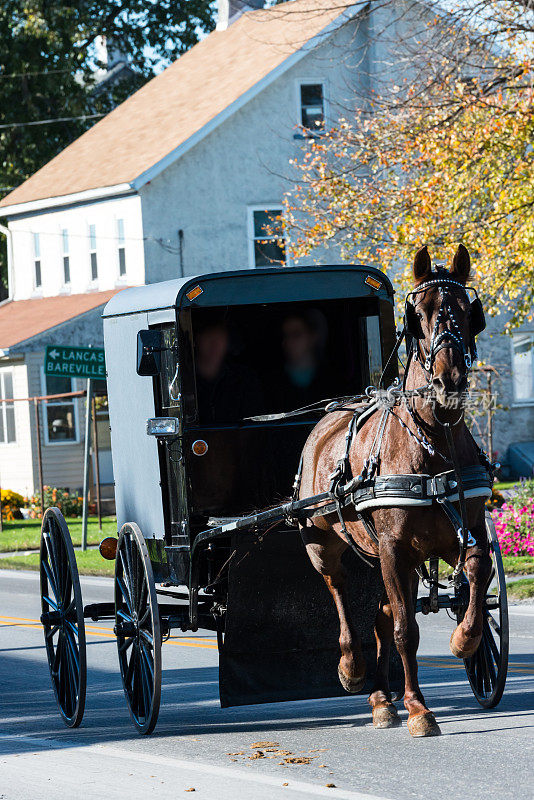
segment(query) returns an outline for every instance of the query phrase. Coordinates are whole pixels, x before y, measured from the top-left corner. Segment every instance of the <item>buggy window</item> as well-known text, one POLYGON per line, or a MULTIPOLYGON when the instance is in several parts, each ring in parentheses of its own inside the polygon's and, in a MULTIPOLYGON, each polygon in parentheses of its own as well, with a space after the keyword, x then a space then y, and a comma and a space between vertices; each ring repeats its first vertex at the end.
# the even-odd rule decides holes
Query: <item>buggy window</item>
POLYGON ((382 363, 378 302, 373 299, 350 299, 299 303, 288 303, 193 310, 190 350, 195 372, 193 409, 189 409, 188 418, 194 417, 202 425, 236 424, 251 416, 292 410, 328 398, 359 393, 380 374, 382 363))

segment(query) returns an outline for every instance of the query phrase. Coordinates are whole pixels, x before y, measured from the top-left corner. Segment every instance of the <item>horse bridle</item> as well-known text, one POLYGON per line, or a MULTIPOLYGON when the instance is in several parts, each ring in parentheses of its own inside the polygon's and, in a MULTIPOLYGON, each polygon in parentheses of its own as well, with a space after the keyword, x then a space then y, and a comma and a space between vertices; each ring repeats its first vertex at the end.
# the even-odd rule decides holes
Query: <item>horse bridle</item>
POLYGON ((468 373, 477 357, 476 341, 475 337, 484 330, 486 325, 482 305, 475 288, 467 287, 462 283, 438 272, 438 276, 422 283, 407 295, 405 303, 404 325, 410 352, 428 374, 431 380, 435 358, 438 352, 445 348, 456 349, 461 355, 468 373), (424 292, 431 287, 438 287, 441 300, 440 308, 435 320, 428 352, 426 352, 423 344, 424 336, 413 299, 420 293, 424 292), (451 304, 451 288, 460 288, 469 300, 469 292, 473 292, 475 296, 470 302, 469 320, 470 334, 469 344, 466 345, 451 304), (452 327, 439 331, 440 327, 446 320, 452 327))

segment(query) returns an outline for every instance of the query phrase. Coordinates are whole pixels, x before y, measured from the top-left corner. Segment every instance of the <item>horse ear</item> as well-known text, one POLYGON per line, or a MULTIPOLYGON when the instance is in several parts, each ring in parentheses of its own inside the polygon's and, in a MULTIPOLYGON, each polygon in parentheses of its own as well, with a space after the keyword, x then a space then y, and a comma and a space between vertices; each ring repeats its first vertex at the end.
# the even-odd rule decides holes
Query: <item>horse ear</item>
POLYGON ((465 284, 470 274, 470 257, 469 252, 463 244, 459 244, 459 245, 453 259, 453 263, 450 272, 454 277, 456 279, 465 284))
POLYGON ((413 272, 416 283, 421 281, 431 274, 431 262, 427 247, 426 245, 419 249, 416 254, 414 259, 413 272))

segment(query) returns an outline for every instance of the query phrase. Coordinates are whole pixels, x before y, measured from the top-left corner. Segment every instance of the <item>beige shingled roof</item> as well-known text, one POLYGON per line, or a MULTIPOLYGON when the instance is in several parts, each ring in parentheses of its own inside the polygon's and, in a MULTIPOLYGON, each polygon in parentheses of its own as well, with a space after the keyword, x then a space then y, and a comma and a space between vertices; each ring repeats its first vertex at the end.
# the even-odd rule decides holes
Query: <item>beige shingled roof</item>
POLYGON ((248 12, 223 31, 215 31, 101 120, 0 202, 2 207, 129 183, 138 177, 193 136, 259 82, 332 24, 349 6, 348 0, 333 3, 328 0, 295 0, 268 9, 248 12))

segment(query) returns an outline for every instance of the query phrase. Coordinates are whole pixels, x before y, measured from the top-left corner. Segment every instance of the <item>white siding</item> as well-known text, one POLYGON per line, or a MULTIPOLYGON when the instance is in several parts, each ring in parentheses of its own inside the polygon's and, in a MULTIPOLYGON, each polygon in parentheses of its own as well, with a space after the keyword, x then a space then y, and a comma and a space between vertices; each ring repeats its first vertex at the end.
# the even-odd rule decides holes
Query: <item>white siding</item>
POLYGON ((126 285, 138 285, 144 283, 143 231, 140 198, 136 195, 84 205, 60 209, 11 220, 9 226, 12 232, 12 243, 15 275, 11 292, 15 300, 41 296, 54 296, 64 293, 78 294, 88 291, 103 291, 126 285), (117 219, 124 219, 124 228, 126 259, 126 275, 119 278, 117 219), (98 271, 98 281, 91 281, 89 226, 93 223, 96 228, 98 271), (35 289, 33 233, 39 233, 41 260, 42 288, 35 289), (64 280, 62 230, 68 230, 71 284, 65 285, 64 280))
MULTIPOLYGON (((15 410, 16 441, 8 444, 0 443, 0 484, 3 489, 9 489, 20 493, 25 496, 31 493, 34 487, 32 469, 30 427, 30 411, 28 402, 16 402, 15 410)), ((0 368, 9 368, 13 375, 13 392, 15 398, 28 398, 27 366, 23 360, 13 361, 1 360, 0 368)))

